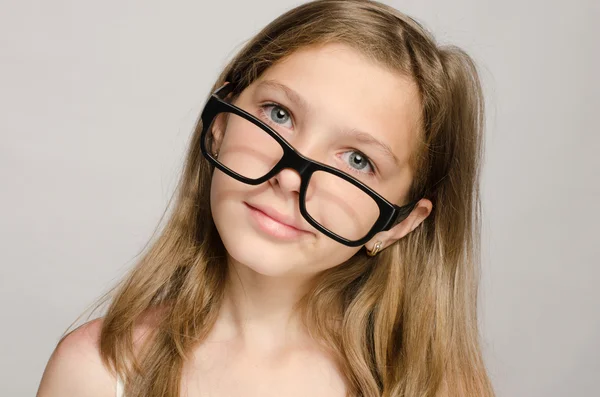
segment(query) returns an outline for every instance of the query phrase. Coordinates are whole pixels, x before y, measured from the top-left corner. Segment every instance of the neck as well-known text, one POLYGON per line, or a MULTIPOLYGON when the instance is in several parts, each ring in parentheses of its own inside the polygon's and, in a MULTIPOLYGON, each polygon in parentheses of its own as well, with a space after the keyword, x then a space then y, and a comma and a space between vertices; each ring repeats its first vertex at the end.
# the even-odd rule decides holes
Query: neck
POLYGON ((217 322, 221 335, 226 335, 242 345, 244 350, 267 353, 289 348, 306 343, 308 336, 295 307, 298 302, 307 293, 312 278, 295 275, 274 277, 261 274, 244 265, 230 259, 228 266, 228 275, 223 303, 220 309, 219 318, 217 322))

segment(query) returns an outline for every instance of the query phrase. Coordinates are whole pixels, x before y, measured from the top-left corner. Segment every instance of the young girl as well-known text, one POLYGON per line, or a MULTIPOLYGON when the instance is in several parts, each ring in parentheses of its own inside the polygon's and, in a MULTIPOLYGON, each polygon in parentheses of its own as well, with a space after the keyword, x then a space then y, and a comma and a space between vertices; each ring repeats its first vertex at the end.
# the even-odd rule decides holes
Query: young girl
POLYGON ((44 374, 37 396, 117 396, 137 397, 188 396, 395 396, 494 396, 480 352, 476 312, 479 224, 478 184, 482 146, 483 101, 476 69, 470 57, 457 47, 440 47, 416 21, 388 6, 373 1, 325 0, 307 3, 285 13, 259 32, 230 62, 215 83, 193 134, 173 211, 161 234, 117 289, 105 317, 89 322, 66 336, 58 345, 44 374))

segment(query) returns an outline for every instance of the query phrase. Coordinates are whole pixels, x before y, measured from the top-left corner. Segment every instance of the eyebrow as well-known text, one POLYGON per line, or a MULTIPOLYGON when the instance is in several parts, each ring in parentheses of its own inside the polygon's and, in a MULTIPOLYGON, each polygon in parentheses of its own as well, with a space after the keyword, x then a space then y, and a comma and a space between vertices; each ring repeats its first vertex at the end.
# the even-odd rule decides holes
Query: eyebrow
POLYGON ((375 146, 379 151, 383 155, 391 161, 397 166, 400 167, 400 162, 397 156, 393 152, 389 145, 375 138, 375 137, 368 133, 354 129, 348 131, 344 131, 344 134, 354 137, 358 141, 367 144, 375 146))
POLYGON ((281 90, 289 100, 299 107, 304 110, 309 109, 308 102, 295 91, 294 90, 279 82, 274 80, 263 80, 257 85, 257 89, 264 88, 273 88, 281 90))
MULTIPOLYGON (((343 134, 350 136, 362 143, 372 145, 378 149, 380 153, 393 162, 396 166, 400 167, 400 162, 397 156, 393 152, 391 148, 388 144, 377 139, 372 135, 366 132, 355 129, 343 131, 343 134)), ((257 89, 264 88, 273 88, 281 90, 289 100, 297 106, 304 110, 309 108, 308 102, 294 90, 287 86, 275 80, 263 80, 257 85, 257 89)))

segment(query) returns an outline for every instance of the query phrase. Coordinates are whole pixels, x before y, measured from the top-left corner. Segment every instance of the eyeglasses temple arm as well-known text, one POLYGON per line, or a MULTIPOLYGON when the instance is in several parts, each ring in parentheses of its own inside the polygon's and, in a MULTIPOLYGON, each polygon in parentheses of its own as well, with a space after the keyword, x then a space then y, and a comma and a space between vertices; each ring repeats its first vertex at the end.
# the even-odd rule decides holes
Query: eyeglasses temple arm
POLYGON ((397 207, 398 211, 397 215, 395 217, 391 223, 385 228, 386 230, 400 223, 407 218, 407 217, 412 211, 416 206, 418 202, 418 200, 405 205, 401 207, 397 207))
POLYGON ((234 90, 234 85, 230 83, 226 83, 215 91, 213 95, 219 97, 217 98, 223 99, 230 93, 234 90))

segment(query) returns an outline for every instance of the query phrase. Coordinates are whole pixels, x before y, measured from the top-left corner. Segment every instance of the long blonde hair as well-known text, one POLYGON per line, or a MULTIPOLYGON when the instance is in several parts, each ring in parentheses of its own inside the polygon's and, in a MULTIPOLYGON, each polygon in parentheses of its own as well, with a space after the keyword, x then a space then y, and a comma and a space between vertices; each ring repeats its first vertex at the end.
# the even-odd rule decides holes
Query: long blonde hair
MULTIPOLYGON (((348 396, 385 396, 406 397, 447 396, 494 396, 480 351, 477 318, 477 298, 480 216, 479 179, 483 142, 483 102, 479 79, 473 60, 458 47, 438 46, 430 34, 415 20, 377 1, 327 0, 305 3, 281 15, 250 40, 231 60, 213 86, 213 91, 227 80, 236 86, 235 96, 277 62, 302 47, 333 42, 347 44, 384 67, 410 77, 418 84, 422 106, 420 144, 410 162, 415 174, 406 201, 426 197, 434 203, 432 213, 415 230, 372 259, 360 251, 344 263, 323 272, 301 303, 303 318, 312 335, 331 351, 348 385, 348 396)), ((215 321, 222 299, 227 272, 225 249, 211 217, 209 194, 213 169, 201 154, 199 138, 202 127, 200 119, 192 136, 182 174, 167 222, 128 275, 115 289, 102 326, 100 346, 103 362, 125 379, 127 397, 178 397, 183 366, 191 350, 207 336, 215 321), (161 309, 144 350, 134 351, 132 329, 149 311, 161 309)))

